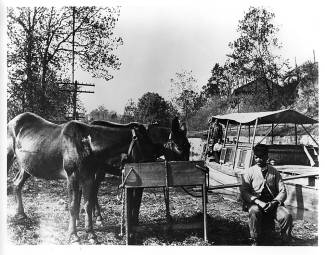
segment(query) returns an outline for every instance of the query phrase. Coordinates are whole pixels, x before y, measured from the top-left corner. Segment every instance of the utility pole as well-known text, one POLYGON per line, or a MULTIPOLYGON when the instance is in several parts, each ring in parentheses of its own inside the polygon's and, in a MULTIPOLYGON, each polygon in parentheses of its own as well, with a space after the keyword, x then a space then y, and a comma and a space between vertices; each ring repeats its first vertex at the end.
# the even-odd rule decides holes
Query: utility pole
POLYGON ((72 119, 76 120, 79 119, 78 113, 77 110, 77 93, 94 93, 94 91, 79 90, 78 86, 90 86, 95 87, 95 85, 94 84, 82 83, 78 83, 75 79, 74 75, 75 67, 75 48, 74 50, 75 42, 75 7, 72 7, 72 16, 73 20, 72 25, 72 71, 72 82, 61 82, 58 84, 67 85, 73 85, 73 88, 63 88, 59 90, 68 92, 73 93, 73 108, 72 119))

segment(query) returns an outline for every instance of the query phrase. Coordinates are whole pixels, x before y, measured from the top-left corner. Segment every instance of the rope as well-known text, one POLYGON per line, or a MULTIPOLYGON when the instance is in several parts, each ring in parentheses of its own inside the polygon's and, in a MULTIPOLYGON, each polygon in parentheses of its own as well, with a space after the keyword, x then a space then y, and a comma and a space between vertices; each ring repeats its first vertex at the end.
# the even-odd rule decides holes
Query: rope
POLYGON ((184 186, 181 186, 181 188, 182 188, 184 192, 193 197, 197 198, 201 198, 203 196, 201 195, 197 195, 188 191, 184 186))
POLYGON ((124 230, 123 232, 124 228, 125 212, 125 190, 123 187, 122 192, 122 211, 120 221, 120 236, 122 237, 124 234, 124 230))

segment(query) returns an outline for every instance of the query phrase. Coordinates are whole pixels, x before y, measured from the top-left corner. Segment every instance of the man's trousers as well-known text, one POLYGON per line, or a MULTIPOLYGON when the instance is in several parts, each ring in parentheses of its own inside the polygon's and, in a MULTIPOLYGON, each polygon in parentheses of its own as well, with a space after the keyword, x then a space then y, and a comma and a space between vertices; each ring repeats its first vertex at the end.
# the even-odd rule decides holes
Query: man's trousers
POLYGON ((273 230, 274 228, 274 219, 279 223, 281 231, 281 235, 285 238, 290 238, 291 236, 292 225, 293 219, 292 221, 292 216, 287 209, 283 206, 279 206, 270 212, 266 213, 259 206, 255 205, 251 205, 248 211, 249 213, 249 224, 250 234, 251 238, 257 241, 261 241, 262 235, 271 229, 273 223, 273 230))

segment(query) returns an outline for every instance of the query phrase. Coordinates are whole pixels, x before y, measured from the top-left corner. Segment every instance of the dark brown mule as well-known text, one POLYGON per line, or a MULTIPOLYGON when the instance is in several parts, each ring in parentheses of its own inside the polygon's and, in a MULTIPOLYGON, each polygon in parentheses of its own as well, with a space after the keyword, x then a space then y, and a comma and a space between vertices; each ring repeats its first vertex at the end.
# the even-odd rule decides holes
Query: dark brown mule
POLYGON ((14 181, 16 198, 18 202, 17 215, 26 217, 22 202, 21 191, 26 179, 30 176, 51 180, 60 179, 67 179, 68 185, 70 218, 69 223, 69 238, 71 242, 79 241, 76 230, 76 220, 79 214, 79 185, 83 193, 85 203, 85 228, 88 233, 89 240, 96 242, 96 235, 94 234, 92 222, 92 211, 94 200, 94 176, 97 170, 120 157, 121 153, 128 153, 131 155, 135 152, 137 148, 141 147, 141 154, 149 160, 156 157, 154 154, 157 149, 151 141, 144 126, 137 123, 131 123, 127 125, 120 125, 116 124, 108 127, 88 125, 77 121, 71 121, 65 124, 57 125, 47 121, 36 115, 31 113, 24 113, 19 115, 9 122, 7 126, 7 131, 8 145, 7 149, 8 171, 15 158, 19 166, 19 171, 14 181))
MULTIPOLYGON (((166 127, 161 127, 156 124, 151 124, 147 126, 148 132, 150 137, 154 143, 163 144, 163 149, 158 157, 163 156, 166 161, 188 161, 190 153, 190 144, 187 137, 187 129, 185 123, 180 125, 179 121, 177 117, 175 117, 172 122, 171 129, 166 127)), ((132 203, 131 208, 134 208, 131 211, 131 224, 137 224, 138 220, 141 203, 142 196, 143 192, 143 188, 134 189, 134 193, 132 199, 132 203)), ((164 189, 164 193, 166 209, 166 217, 168 221, 171 221, 169 205, 169 191, 168 187, 164 189)))
MULTIPOLYGON (((186 136, 187 132, 185 124, 180 126, 177 116, 172 120, 172 128, 162 127, 156 124, 150 124, 147 126, 148 134, 153 143, 157 145, 157 151, 156 157, 164 156, 165 160, 172 161, 188 161, 190 152, 190 144, 186 136)), ((143 191, 143 188, 136 188, 138 189, 129 190, 131 199, 130 209, 131 207, 131 224, 137 224, 143 191)), ((116 175, 121 175, 122 165, 120 164, 107 165, 105 169, 100 170, 96 175, 95 186, 95 192, 97 195, 100 184, 104 177, 105 173, 116 175)), ((138 154, 128 158, 125 162, 146 162, 138 154)), ((168 195, 168 189, 164 190, 165 194, 166 210, 166 217, 170 219, 168 195)), ((100 214, 100 207, 96 198, 95 213, 98 222, 101 222, 102 218, 100 214)), ((111 122, 101 121, 95 121, 90 124, 96 125, 109 126, 111 122)), ((155 159, 150 161, 155 161, 155 159)))

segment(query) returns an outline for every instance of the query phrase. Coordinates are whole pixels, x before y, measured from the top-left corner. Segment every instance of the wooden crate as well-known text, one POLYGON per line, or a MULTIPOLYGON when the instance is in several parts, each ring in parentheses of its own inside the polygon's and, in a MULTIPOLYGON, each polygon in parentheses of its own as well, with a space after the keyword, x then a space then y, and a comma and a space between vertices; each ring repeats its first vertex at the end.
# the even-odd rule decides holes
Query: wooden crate
POLYGON ((160 162, 138 163, 134 163, 126 164, 124 168, 124 176, 123 181, 125 181, 125 187, 163 187, 167 186, 169 187, 193 185, 203 185, 205 182, 205 172, 201 170, 197 165, 204 168, 204 161, 171 161, 169 162, 160 162), (130 173, 128 172, 133 171, 130 173))

